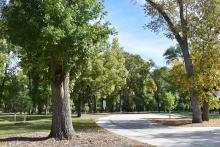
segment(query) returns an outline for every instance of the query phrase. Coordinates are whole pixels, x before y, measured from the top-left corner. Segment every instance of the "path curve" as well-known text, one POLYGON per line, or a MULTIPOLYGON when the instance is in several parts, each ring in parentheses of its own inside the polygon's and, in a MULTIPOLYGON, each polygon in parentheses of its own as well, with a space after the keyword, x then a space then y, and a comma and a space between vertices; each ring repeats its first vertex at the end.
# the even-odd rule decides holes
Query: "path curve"
MULTIPOLYGON (((220 127, 170 127, 149 122, 146 118, 169 118, 169 115, 163 114, 114 114, 109 116, 98 119, 96 122, 98 125, 114 133, 142 142, 161 147, 169 147, 173 146, 184 147, 220 147, 220 127)), ((177 117, 181 117, 176 115, 172 115, 172 118, 177 117)))

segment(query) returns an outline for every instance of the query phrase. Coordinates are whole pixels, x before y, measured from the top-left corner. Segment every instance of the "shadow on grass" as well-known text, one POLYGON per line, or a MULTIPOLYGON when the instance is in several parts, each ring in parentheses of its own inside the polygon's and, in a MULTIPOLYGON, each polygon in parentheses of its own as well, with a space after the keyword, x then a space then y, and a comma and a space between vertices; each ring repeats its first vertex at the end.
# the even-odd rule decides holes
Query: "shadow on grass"
MULTIPOLYGON (((4 123, 0 123, 0 142, 15 141, 42 141, 48 139, 48 137, 44 137, 34 138, 30 136, 31 137, 26 137, 22 136, 22 132, 23 133, 28 133, 49 131, 50 130, 51 122, 50 120, 38 120, 36 121, 24 123, 14 123, 8 122, 4 123), (20 136, 17 135, 21 134, 20 136)), ((92 131, 97 132, 98 128, 101 128, 97 126, 94 119, 86 119, 80 118, 78 119, 73 119, 73 126, 76 132, 76 133, 81 132, 88 132, 92 131)))
POLYGON ((19 130, 30 131, 35 131, 40 130, 38 131, 47 130, 50 128, 50 122, 48 121, 43 121, 45 122, 29 123, 23 123, 17 124, 19 123, 13 124, 15 123, 5 124, 0 124, 0 129, 1 131, 5 131, 6 134, 7 132, 8 131, 14 131, 15 135, 17 132, 15 131, 19 130))
MULTIPOLYGON (((92 131, 96 132, 101 128, 99 127, 94 123, 87 122, 89 123, 85 122, 73 122, 74 130, 75 128, 76 133, 81 132, 88 132, 92 131)), ((4 142, 19 141, 43 141, 49 139, 48 135, 47 137, 22 137, 18 136, 20 137, 9 137, 0 139, 0 142, 4 142)), ((30 125, 30 127, 27 128, 24 127, 26 126, 15 126, 17 127, 13 129, 25 129, 27 130, 28 132, 30 131, 30 133, 34 131, 35 130, 36 131, 36 126, 37 127, 39 127, 41 131, 43 129, 47 129, 50 127, 46 125, 37 126, 30 125), (34 127, 32 128, 31 127, 31 126, 34 127), (31 129, 29 130, 28 130, 27 129, 31 129), (32 129, 34 128, 35 128, 35 129, 32 129)), ((12 127, 10 126, 5 125, 3 126, 2 127, 2 128, 9 129, 9 127, 12 127)))
MULTIPOLYGON (((51 119, 51 116, 49 115, 45 116, 47 115, 26 115, 26 120, 29 121, 35 120, 36 122, 36 120, 47 119, 51 119)), ((14 115, 0 115, 0 121, 8 121, 13 122, 14 120, 14 115)), ((17 121, 23 121, 24 117, 23 115, 17 115, 16 118, 17 121)))
POLYGON ((47 137, 10 137, 2 139, 0 139, 0 142, 4 142, 17 141, 43 141, 49 139, 48 135, 47 137))

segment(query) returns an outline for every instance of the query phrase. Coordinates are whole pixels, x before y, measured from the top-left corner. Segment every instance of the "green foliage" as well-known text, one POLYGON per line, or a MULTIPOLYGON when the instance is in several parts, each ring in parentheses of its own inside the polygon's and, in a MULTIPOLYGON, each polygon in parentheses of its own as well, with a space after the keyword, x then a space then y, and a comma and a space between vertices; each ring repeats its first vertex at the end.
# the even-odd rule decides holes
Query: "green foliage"
POLYGON ((72 95, 73 99, 75 99, 75 103, 77 103, 76 99, 81 99, 83 102, 94 103, 100 99, 108 99, 109 106, 112 100, 115 102, 115 100, 120 92, 121 88, 125 83, 127 72, 125 68, 124 63, 125 62, 122 49, 119 46, 118 40, 114 39, 112 43, 112 45, 110 45, 106 43, 102 43, 96 46, 96 52, 94 52, 93 56, 90 57, 86 65, 81 66, 79 72, 78 70, 78 75, 72 82, 72 88, 73 86, 72 95))
MULTIPOLYGON (((47 79, 42 71, 39 70, 41 69, 36 68, 33 66, 25 70, 29 70, 26 73, 28 77, 28 90, 29 90, 28 94, 32 101, 33 105, 33 109, 38 111, 38 114, 41 114, 43 110, 48 109, 51 103, 51 96, 52 94, 48 79, 47 79)), ((24 68, 25 66, 26 65, 21 66, 24 68)))
POLYGON ((164 93, 163 93, 161 97, 162 97, 162 103, 164 107, 164 110, 170 112, 175 108, 175 102, 176 98, 175 95, 170 92, 166 92, 164 93))
MULTIPOLYGON (((205 0, 197 3, 197 7, 196 11, 198 11, 200 15, 191 15, 191 31, 190 38, 191 56, 194 68, 194 74, 192 78, 188 79, 184 74, 184 65, 183 58, 179 58, 178 60, 174 60, 172 69, 173 79, 174 83, 185 93, 188 92, 188 88, 193 81, 194 85, 195 93, 200 100, 200 103, 203 103, 205 101, 209 101, 209 99, 213 99, 215 96, 213 92, 219 87, 220 82, 219 75, 220 64, 219 58, 220 54, 219 49, 219 26, 220 28, 219 19, 219 1, 209 1, 205 0)), ((214 108, 217 103, 213 103, 214 106, 212 107, 212 103, 210 101, 210 108, 214 108)))
POLYGON ((217 0, 210 1, 206 0, 197 2, 191 1, 182 1, 187 15, 182 16, 187 20, 186 31, 179 17, 179 6, 177 1, 168 1, 165 3, 161 1, 155 1, 155 7, 147 1, 146 8, 146 13, 152 17, 152 21, 146 26, 155 31, 164 31, 166 36, 170 38, 185 38, 189 42, 190 54, 190 59, 193 63, 193 76, 188 77, 184 65, 186 63, 183 58, 183 48, 180 44, 175 47, 168 48, 164 54, 164 56, 171 68, 164 67, 155 69, 153 61, 145 61, 140 56, 127 53, 120 47, 118 39, 113 39, 112 43, 107 43, 108 36, 114 32, 109 27, 109 23, 102 20, 105 15, 103 2, 96 0, 77 0, 73 1, 59 0, 11 0, 9 5, 5 5, 5 1, 0 1, 0 22, 1 26, 0 33, 0 71, 1 97, 5 110, 16 112, 20 111, 25 112, 36 109, 40 110, 45 106, 50 106, 51 89, 49 85, 55 74, 61 69, 65 77, 70 71, 71 85, 71 96, 76 105, 80 99, 83 105, 88 106, 91 112, 91 109, 101 105, 102 100, 107 99, 107 109, 110 111, 119 111, 122 105, 123 111, 161 110, 162 108, 166 111, 179 110, 185 110, 189 108, 189 98, 188 89, 193 85, 195 95, 200 98, 200 102, 209 101, 211 110, 219 108, 219 101, 214 96, 212 92, 220 87, 220 70, 219 32, 220 24, 219 18, 220 14, 219 1, 217 0), (10 63, 12 59, 11 54, 18 56, 21 61, 19 65, 22 70, 9 69, 10 63), (165 20, 162 15, 158 10, 162 10, 167 13, 173 24, 173 28, 165 20), (62 67, 58 71, 56 67, 62 67))
POLYGON ((8 44, 6 40, 4 39, 0 39, 0 77, 6 76, 5 75, 5 69, 7 64, 9 64, 9 57, 10 59, 9 54, 10 51, 8 49, 8 44))
POLYGON ((4 75, 5 70, 5 66, 8 62, 9 59, 8 55, 4 53, 0 53, 0 77, 3 77, 4 75))
POLYGON ((138 111, 149 110, 151 106, 151 104, 153 100, 153 96, 156 89, 156 87, 155 83, 152 79, 150 72, 151 69, 154 64, 152 61, 145 61, 139 56, 126 53, 125 56, 125 66, 128 72, 127 80, 126 84, 123 89, 123 98, 125 110, 133 110, 131 109, 138 111))
POLYGON ((103 11, 103 6, 102 2, 98 2, 95 0, 84 1, 78 0, 74 1, 58 0, 48 0, 44 1, 38 0, 14 0, 4 9, 4 18, 6 19, 6 23, 8 27, 6 31, 9 35, 10 40, 15 44, 21 46, 22 60, 30 60, 30 63, 36 63, 42 69, 48 69, 52 62, 51 58, 53 52, 57 62, 62 65, 65 71, 69 71, 72 66, 77 66, 72 63, 86 61, 92 51, 93 44, 107 38, 111 31, 108 26, 108 23, 102 23, 100 21, 105 13, 103 11))
POLYGON ((219 109, 220 107, 220 100, 218 98, 214 97, 210 98, 209 99, 209 106, 210 110, 219 109))
POLYGON ((173 46, 167 49, 163 55, 167 61, 166 60, 167 64, 171 64, 174 60, 178 60, 178 58, 183 58, 181 50, 181 49, 178 45, 175 47, 173 46))
POLYGON ((105 83, 104 90, 101 92, 103 95, 105 97, 109 95, 114 91, 115 91, 116 95, 118 94, 121 89, 122 86, 125 85, 126 81, 127 71, 125 67, 125 59, 124 57, 122 48, 120 48, 119 43, 117 39, 114 39, 111 46, 110 45, 110 49, 105 52, 103 56, 104 62, 104 66, 105 70, 104 71, 105 75, 104 82, 105 83))
POLYGON ((6 111, 11 112, 28 112, 30 111, 32 107, 32 103, 31 99, 28 94, 27 84, 28 84, 27 78, 21 71, 16 74, 10 75, 10 77, 6 84, 6 87, 4 93, 4 106, 6 111))

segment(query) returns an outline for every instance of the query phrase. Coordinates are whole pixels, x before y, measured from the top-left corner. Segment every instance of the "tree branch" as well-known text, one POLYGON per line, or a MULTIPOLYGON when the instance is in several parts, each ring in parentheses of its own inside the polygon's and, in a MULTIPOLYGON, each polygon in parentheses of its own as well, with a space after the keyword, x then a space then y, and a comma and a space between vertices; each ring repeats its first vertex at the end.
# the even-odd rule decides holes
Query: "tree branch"
POLYGON ((184 39, 187 40, 187 33, 188 31, 187 26, 187 22, 185 18, 184 17, 183 1, 181 0, 177 0, 178 2, 180 14, 181 27, 182 29, 184 39))
POLYGON ((150 4, 153 8, 157 10, 158 12, 164 19, 167 23, 169 28, 175 37, 177 41, 181 44, 182 44, 183 40, 183 39, 180 35, 173 23, 168 15, 159 4, 158 4, 152 0, 146 0, 146 2, 150 4))

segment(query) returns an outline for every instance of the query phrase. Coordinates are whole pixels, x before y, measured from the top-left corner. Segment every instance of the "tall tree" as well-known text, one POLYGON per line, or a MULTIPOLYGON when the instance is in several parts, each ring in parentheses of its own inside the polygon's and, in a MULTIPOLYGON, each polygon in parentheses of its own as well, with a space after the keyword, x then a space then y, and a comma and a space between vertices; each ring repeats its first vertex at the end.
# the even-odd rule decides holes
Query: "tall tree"
POLYGON ((219 58, 220 54, 219 48, 220 40, 219 42, 220 17, 219 19, 220 11, 220 1, 216 0, 211 1, 205 0, 198 3, 198 11, 197 15, 194 15, 194 19, 192 23, 193 24, 191 28, 193 33, 190 42, 192 49, 193 63, 195 67, 195 74, 193 79, 196 81, 196 89, 200 95, 200 100, 202 103, 202 111, 203 109, 202 117, 204 121, 208 121, 209 106, 209 102, 215 95, 213 92, 213 90, 219 87, 220 81, 219 68, 220 70, 220 62, 219 58))
MULTIPOLYGON (((166 31, 166 36, 168 37, 175 38, 179 45, 181 49, 183 55, 186 72, 186 73, 189 79, 193 76, 193 65, 192 60, 190 56, 189 39, 190 29, 190 19, 191 13, 194 13, 195 9, 195 3, 197 2, 191 1, 178 0, 172 1, 164 1, 146 0, 146 11, 147 15, 151 16, 152 20, 147 26, 151 29, 155 31, 160 31, 161 29, 166 31)), ((199 99, 195 92, 195 90, 194 83, 191 83, 189 87, 188 86, 191 99, 191 103, 193 112, 192 121, 194 123, 198 123, 202 122, 200 106, 199 105, 199 99)))
POLYGON ((156 89, 156 86, 150 74, 150 70, 151 70, 154 64, 152 61, 144 61, 139 55, 135 55, 127 53, 125 53, 125 66, 128 72, 128 74, 126 78, 126 85, 124 85, 122 90, 123 106, 123 110, 126 111, 132 111, 130 110, 140 111, 149 110, 152 105, 154 99, 153 96, 156 89))
POLYGON ((74 130, 72 126, 71 113, 69 101, 69 72, 71 68, 77 61, 84 62, 90 53, 92 48, 90 48, 93 44, 98 42, 99 40, 106 39, 111 32, 111 31, 108 27, 108 23, 101 23, 104 21, 100 21, 104 15, 102 2, 95 0, 82 1, 82 0, 69 1, 63 0, 13 0, 4 10, 4 16, 8 27, 6 32, 9 36, 9 38, 13 43, 22 47, 20 51, 22 60, 27 59, 30 55, 35 57, 36 61, 41 69, 44 69, 50 73, 50 80, 52 91, 52 106, 53 114, 50 136, 59 139, 71 139, 74 135, 74 130))
POLYGON ((126 84, 127 70, 125 67, 125 58, 123 53, 123 49, 120 47, 118 39, 114 38, 112 42, 109 49, 108 48, 103 56, 104 62, 103 67, 104 65, 104 73, 105 77, 103 82, 105 83, 104 88, 103 86, 103 91, 101 91, 102 95, 102 99, 103 98, 107 99, 107 103, 112 104, 110 105, 112 106, 108 105, 110 110, 113 111, 116 109, 114 108, 118 101, 119 108, 120 106, 120 97, 119 97, 122 87, 126 84))
MULTIPOLYGON (((219 1, 215 1, 210 2, 210 1, 205 0, 203 1, 196 2, 196 13, 193 13, 191 17, 190 26, 191 33, 189 40, 190 40, 191 56, 194 68, 194 73, 195 73, 191 79, 191 81, 187 80, 183 83, 180 78, 176 82, 180 82, 184 89, 187 82, 189 87, 190 83, 188 82, 194 82, 195 90, 198 96, 203 109, 202 117, 204 121, 208 121, 208 111, 209 103, 208 101, 214 97, 213 90, 218 87, 219 81, 218 75, 219 63, 219 45, 218 47, 219 41, 218 37, 219 33, 219 9, 220 9, 219 5, 219 1)), ((178 58, 178 48, 174 49, 170 48, 163 54, 168 61, 173 60, 175 70, 172 71, 180 72, 180 71, 181 61, 184 65, 180 55, 178 58), (176 62, 178 59, 180 62, 176 62)), ((181 77, 179 73, 173 74, 181 77)), ((183 74, 182 77, 183 79, 183 74)))
POLYGON ((30 112, 30 111, 32 107, 32 103, 31 99, 28 95, 28 91, 27 87, 28 81, 27 76, 24 75, 22 71, 17 71, 19 72, 14 72, 10 73, 9 77, 6 83, 6 87, 4 91, 4 110, 7 112, 15 112, 13 113, 20 112, 30 112))
POLYGON ((169 69, 165 67, 163 67, 161 68, 155 69, 152 74, 152 76, 156 85, 156 87, 157 87, 155 92, 154 95, 157 105, 157 111, 161 111, 162 103, 162 95, 167 92, 169 92, 170 89, 168 89, 169 85, 168 80, 169 82, 169 69))

